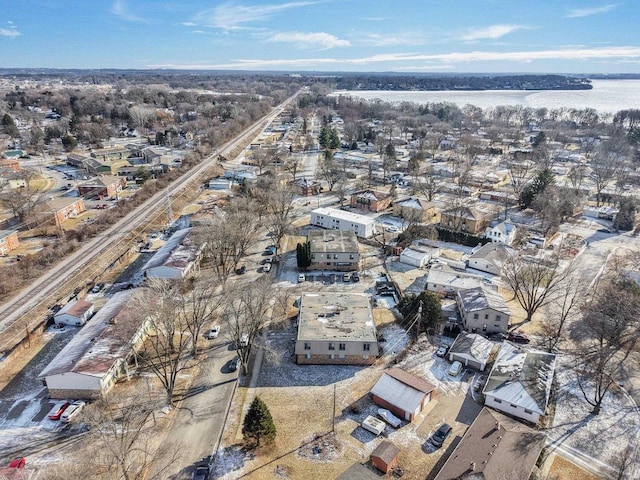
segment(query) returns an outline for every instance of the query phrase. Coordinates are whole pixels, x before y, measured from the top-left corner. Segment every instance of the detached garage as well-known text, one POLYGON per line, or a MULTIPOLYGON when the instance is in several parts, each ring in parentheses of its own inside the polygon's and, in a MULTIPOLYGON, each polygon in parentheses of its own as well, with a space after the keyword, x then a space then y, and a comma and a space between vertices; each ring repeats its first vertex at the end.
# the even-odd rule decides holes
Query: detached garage
POLYGON ((412 422, 415 418, 431 400, 432 392, 437 388, 423 379, 395 367, 384 372, 382 376, 374 386, 371 392, 373 396, 373 401, 380 406, 389 410, 397 416, 408 421, 412 422))
POLYGON ((94 313, 94 306, 92 303, 82 300, 68 303, 54 315, 54 323, 73 326, 83 326, 94 313))
POLYGON ((449 351, 448 356, 450 361, 459 361, 466 366, 480 371, 484 371, 489 360, 496 346, 493 342, 478 334, 470 334, 462 332, 458 335, 449 351))

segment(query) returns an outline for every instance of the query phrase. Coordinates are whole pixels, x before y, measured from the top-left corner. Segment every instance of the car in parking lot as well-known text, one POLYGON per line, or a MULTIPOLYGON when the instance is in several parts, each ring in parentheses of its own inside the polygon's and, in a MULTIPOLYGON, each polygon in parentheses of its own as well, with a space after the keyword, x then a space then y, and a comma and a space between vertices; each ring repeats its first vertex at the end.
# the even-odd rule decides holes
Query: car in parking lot
POLYGON ((447 345, 441 345, 436 352, 436 356, 440 357, 444 357, 448 352, 450 347, 447 345))
POLYGON ((384 228, 385 232, 391 233, 395 233, 399 232, 399 229, 397 227, 393 226, 388 226, 384 228))
POLYGON ((192 480, 207 480, 209 477, 209 467, 206 465, 199 465, 201 466, 197 466, 192 475, 192 480))
POLYGON ((65 411, 70 405, 70 401, 66 401, 57 404, 48 416, 48 419, 53 420, 60 420, 61 417, 65 411))
POLYGON ((432 436, 430 440, 433 445, 437 447, 441 447, 450 435, 452 431, 452 427, 444 422, 432 436))
POLYGON ((237 269, 236 270, 235 272, 237 275, 241 275, 246 273, 246 266, 242 266, 237 269))
POLYGON ((240 358, 237 356, 235 356, 229 363, 229 369, 231 372, 236 371, 240 362, 240 358))
POLYGON ((98 293, 104 288, 105 284, 103 283, 98 283, 91 289, 91 293, 98 293))
POLYGON ((266 273, 270 272, 271 268, 271 263, 267 263, 262 267, 262 271, 265 273, 266 273))
POLYGON ((520 333, 516 332, 513 332, 508 334, 507 339, 515 343, 528 344, 531 340, 526 336, 520 333))
POLYGON ((74 401, 65 411, 61 417, 61 422, 68 423, 75 417, 80 413, 86 404, 84 401, 74 401))
POLYGON ((454 361, 451 365, 448 371, 448 374, 453 377, 457 377, 460 373, 462 369, 463 365, 460 361, 454 361))
POLYGON ((305 282, 306 278, 305 274, 301 273, 299 274, 298 275, 298 282, 301 283, 301 282, 305 282))
POLYGON ((220 325, 215 325, 208 331, 207 336, 207 338, 210 339, 214 339, 218 337, 220 330, 220 325))
POLYGON ((343 276, 342 278, 343 282, 350 282, 351 280, 351 274, 349 272, 345 272, 344 274, 343 272, 343 276))
POLYGON ((356 272, 354 272, 351 277, 352 281, 354 282, 358 282, 360 281, 359 274, 356 272))

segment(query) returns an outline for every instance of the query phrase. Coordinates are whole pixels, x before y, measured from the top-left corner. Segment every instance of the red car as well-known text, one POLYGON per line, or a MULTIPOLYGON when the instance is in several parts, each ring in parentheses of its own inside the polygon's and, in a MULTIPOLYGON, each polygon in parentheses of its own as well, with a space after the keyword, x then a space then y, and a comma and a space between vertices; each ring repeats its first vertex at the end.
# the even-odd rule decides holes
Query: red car
POLYGON ((48 419, 53 420, 60 420, 61 417, 65 410, 70 406, 70 403, 71 402, 67 401, 59 405, 59 407, 52 413, 48 415, 48 419))

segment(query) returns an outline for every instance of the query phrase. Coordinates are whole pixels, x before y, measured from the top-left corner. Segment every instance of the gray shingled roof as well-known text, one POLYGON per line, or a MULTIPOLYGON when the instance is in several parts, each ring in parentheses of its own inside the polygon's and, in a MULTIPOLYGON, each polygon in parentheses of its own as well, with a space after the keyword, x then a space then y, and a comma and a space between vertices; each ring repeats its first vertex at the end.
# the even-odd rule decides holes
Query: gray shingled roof
POLYGON ((461 290, 458 292, 462 305, 463 310, 467 312, 479 311, 486 309, 492 309, 496 311, 511 315, 511 312, 505 300, 499 293, 481 287, 471 288, 472 289, 461 290))

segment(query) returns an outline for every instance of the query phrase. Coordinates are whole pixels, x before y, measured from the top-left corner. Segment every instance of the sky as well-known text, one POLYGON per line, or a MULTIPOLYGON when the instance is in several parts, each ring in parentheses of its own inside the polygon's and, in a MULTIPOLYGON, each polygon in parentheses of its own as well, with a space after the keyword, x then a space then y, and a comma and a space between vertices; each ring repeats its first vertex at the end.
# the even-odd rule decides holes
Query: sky
POLYGON ((88 68, 315 71, 505 73, 640 73, 640 0, 233 0, 0 0, 0 68, 88 68))

